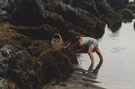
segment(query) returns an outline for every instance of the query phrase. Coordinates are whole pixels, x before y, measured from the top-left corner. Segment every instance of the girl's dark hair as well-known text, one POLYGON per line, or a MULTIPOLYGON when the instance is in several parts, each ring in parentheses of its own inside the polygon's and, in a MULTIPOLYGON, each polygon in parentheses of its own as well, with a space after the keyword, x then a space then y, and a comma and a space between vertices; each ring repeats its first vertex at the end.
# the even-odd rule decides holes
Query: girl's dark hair
POLYGON ((72 38, 71 43, 73 43, 73 44, 79 40, 81 38, 78 36, 74 37, 73 36, 73 40, 72 38))

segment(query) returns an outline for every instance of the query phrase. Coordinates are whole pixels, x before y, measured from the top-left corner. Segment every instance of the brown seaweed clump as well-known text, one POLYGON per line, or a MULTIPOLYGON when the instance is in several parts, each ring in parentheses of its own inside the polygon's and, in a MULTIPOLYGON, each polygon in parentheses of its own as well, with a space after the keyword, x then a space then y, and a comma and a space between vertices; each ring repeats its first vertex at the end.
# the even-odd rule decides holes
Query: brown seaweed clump
POLYGON ((11 30, 12 31, 2 32, 0 30, 0 47, 4 46, 5 45, 10 44, 14 46, 19 49, 23 49, 23 48, 28 46, 30 43, 30 39, 29 38, 24 36, 24 35, 19 34, 11 30))
POLYGON ((50 41, 46 40, 33 40, 31 44, 31 46, 30 44, 27 48, 27 51, 32 55, 30 56, 39 57, 41 52, 47 49, 51 48, 50 43, 50 41))
MULTIPOLYGON (((39 71, 37 72, 39 77, 38 79, 43 83, 47 83, 48 81, 49 79, 49 81, 53 79, 57 79, 57 81, 65 80, 73 70, 73 68, 72 61, 70 59, 68 54, 71 54, 69 53, 67 54, 65 53, 69 51, 66 49, 60 50, 58 51, 57 49, 57 51, 53 49, 47 49, 49 50, 44 50, 40 55, 38 62, 39 63, 38 67, 39 66, 37 70, 39 71)), ((74 59, 73 59, 75 55, 70 56, 73 57, 72 60, 76 60, 74 59)))
POLYGON ((8 45, 8 44, 12 45, 18 49, 23 49, 29 45, 31 44, 31 39, 29 37, 25 36, 22 34, 17 33, 17 32, 12 29, 9 29, 9 25, 11 24, 5 23, 3 24, 1 24, 0 27, 0 47, 5 46, 3 45, 8 45))

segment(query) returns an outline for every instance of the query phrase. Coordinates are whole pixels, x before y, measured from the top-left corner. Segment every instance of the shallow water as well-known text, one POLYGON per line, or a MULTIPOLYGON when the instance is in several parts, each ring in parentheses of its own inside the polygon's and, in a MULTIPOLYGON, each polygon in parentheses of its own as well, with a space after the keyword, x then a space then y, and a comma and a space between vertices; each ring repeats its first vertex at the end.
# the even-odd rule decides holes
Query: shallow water
MULTIPOLYGON (((135 37, 134 22, 135 20, 134 20, 130 23, 122 23, 122 24, 121 28, 117 31, 113 33, 106 25, 105 35, 104 33, 103 37, 98 40, 99 42, 99 47, 102 52, 102 53, 104 57, 103 65, 101 67, 98 73, 97 78, 96 80, 100 82, 100 83, 96 84, 100 86, 101 86, 107 89, 135 89, 135 37)), ((88 70, 88 69, 90 65, 90 60, 88 54, 80 54, 78 57, 79 64, 80 67, 86 70, 88 70)), ((95 52, 94 54, 95 63, 95 67, 99 61, 99 59, 95 52)))

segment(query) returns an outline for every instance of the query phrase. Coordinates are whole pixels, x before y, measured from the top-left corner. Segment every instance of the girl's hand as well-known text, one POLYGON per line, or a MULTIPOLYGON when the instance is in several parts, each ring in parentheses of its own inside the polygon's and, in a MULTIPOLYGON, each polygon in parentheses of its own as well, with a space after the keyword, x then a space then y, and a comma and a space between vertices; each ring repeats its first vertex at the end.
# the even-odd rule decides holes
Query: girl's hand
POLYGON ((79 46, 83 49, 87 48, 83 45, 79 46))
POLYGON ((66 49, 68 47, 64 46, 62 48, 66 49))

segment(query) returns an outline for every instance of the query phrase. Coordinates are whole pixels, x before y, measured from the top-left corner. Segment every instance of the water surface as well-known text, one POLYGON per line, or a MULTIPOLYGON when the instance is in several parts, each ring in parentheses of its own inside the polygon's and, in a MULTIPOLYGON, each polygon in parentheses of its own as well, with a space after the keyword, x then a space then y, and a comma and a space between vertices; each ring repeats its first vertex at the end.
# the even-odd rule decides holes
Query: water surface
MULTIPOLYGON (((99 47, 101 50, 104 57, 104 61, 102 66, 98 73, 97 78, 96 80, 100 82, 100 83, 96 84, 99 85, 107 89, 135 89, 135 37, 134 22, 135 20, 134 20, 130 23, 122 23, 122 25, 120 29, 115 32, 112 32, 106 25, 106 28, 104 36, 100 39, 98 40, 99 42, 99 47)), ((88 54, 81 54, 78 58, 80 65, 80 67, 86 70, 89 68, 90 64, 90 60, 88 54)), ((94 54, 95 63, 95 67, 99 61, 99 59, 95 52, 94 54)))

